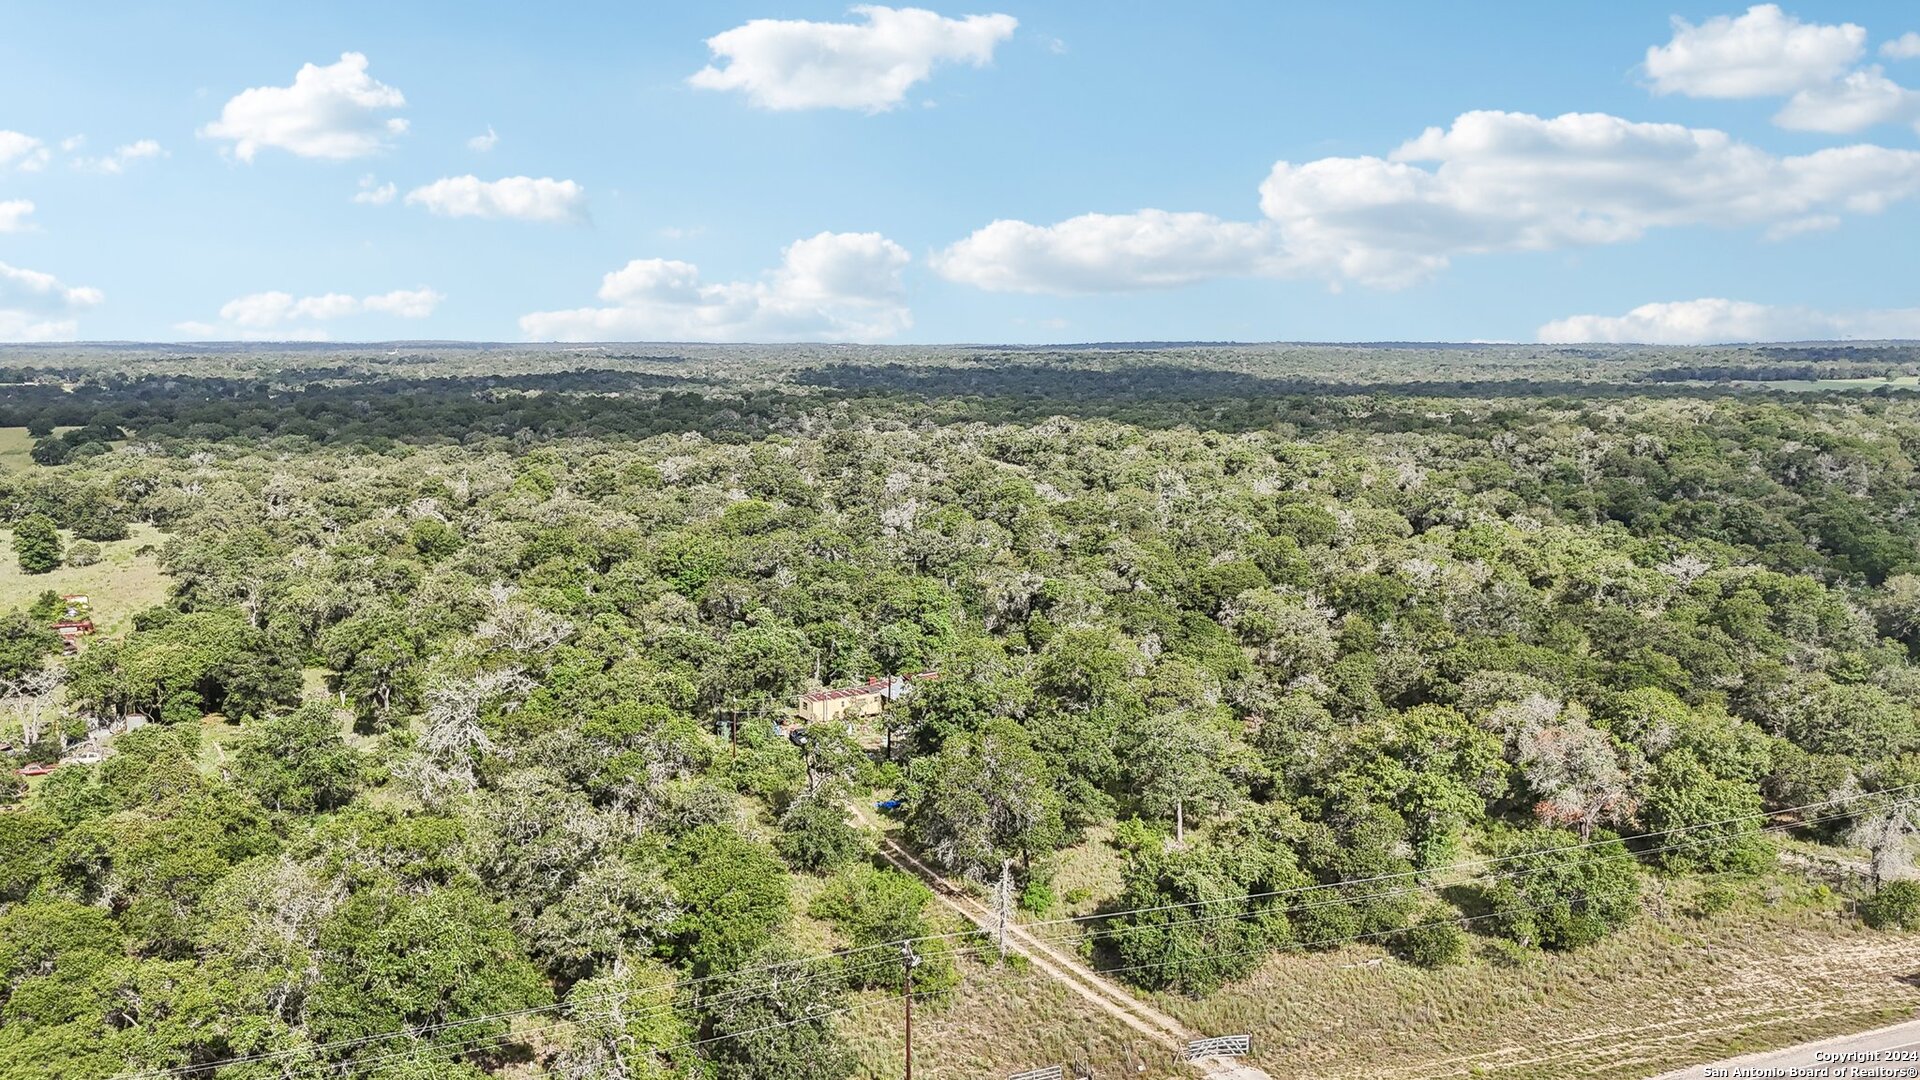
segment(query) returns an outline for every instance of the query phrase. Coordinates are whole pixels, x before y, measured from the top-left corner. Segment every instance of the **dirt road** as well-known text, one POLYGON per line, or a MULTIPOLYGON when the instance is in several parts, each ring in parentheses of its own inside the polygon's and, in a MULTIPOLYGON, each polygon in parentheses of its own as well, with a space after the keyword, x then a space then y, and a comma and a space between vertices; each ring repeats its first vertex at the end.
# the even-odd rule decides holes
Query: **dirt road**
MULTIPOLYGON (((1201 1036, 1155 1007, 1141 1001, 1085 964, 1080 958, 1014 923, 1006 926, 1006 948, 1028 960, 1036 969, 1150 1040, 1174 1053, 1201 1036)), ((882 832, 879 842, 879 855, 895 867, 919 877, 932 887, 938 901, 991 935, 999 931, 996 914, 882 832)), ((1191 1062, 1192 1067, 1210 1080, 1272 1080, 1265 1072, 1239 1061, 1209 1057, 1191 1062)), ((861 807, 855 812, 865 824, 878 825, 861 807)))

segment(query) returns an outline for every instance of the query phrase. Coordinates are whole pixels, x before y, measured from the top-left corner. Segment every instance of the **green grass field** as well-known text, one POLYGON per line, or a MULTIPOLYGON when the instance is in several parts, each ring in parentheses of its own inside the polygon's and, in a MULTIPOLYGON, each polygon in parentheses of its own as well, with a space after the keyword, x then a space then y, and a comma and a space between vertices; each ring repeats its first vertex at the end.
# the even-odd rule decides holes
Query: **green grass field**
POLYGON ((0 427, 0 471, 20 470, 33 466, 29 453, 33 441, 24 427, 0 427))
POLYGON ((23 574, 12 552, 10 530, 0 529, 0 611, 26 607, 46 589, 62 594, 85 594, 91 598, 93 619, 100 634, 120 634, 131 628, 132 614, 167 600, 167 583, 158 565, 157 550, 165 541, 165 534, 151 526, 136 524, 127 540, 103 543, 103 560, 85 568, 65 566, 46 574, 23 574), (138 554, 144 546, 155 549, 147 554, 138 554))
MULTIPOLYGON (((30 454, 34 440, 24 427, 0 427, 0 472, 12 470, 22 470, 34 467, 30 454)), ((55 428, 58 435, 75 429, 71 426, 55 428)))
POLYGON ((1871 390, 1887 387, 1920 388, 1920 375, 1907 375, 1893 378, 1877 377, 1813 380, 1783 380, 1769 381, 1762 384, 1772 389, 1796 391, 1843 390, 1871 390))

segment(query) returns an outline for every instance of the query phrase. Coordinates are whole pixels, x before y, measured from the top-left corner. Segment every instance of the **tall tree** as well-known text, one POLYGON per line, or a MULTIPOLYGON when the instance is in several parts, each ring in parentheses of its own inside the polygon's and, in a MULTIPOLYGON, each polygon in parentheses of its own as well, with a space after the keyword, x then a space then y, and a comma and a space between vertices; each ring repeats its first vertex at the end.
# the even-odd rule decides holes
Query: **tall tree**
POLYGON ((15 680, 39 670, 47 657, 60 650, 60 639, 58 634, 43 621, 33 618, 27 612, 14 611, 0 617, 0 681, 15 680))
POLYGON ((1184 711, 1149 712, 1132 726, 1121 756, 1130 791, 1143 813, 1160 820, 1173 819, 1176 843, 1185 844, 1187 820, 1208 817, 1226 808, 1239 793, 1225 771, 1235 747, 1231 740, 1208 718, 1184 711))
POLYGON ((358 787, 361 770, 358 756, 346 743, 341 731, 342 714, 325 703, 311 703, 287 714, 255 722, 235 749, 235 777, 269 808, 300 813, 334 809, 348 802, 358 787))
POLYGON ((41 574, 53 571, 61 565, 63 551, 62 542, 55 522, 48 515, 35 513, 15 523, 12 539, 12 545, 22 572, 30 574, 41 574))
POLYGON ((1009 721, 995 720, 975 732, 949 739, 938 755, 913 761, 909 774, 909 826, 916 840, 943 866, 980 881, 998 870, 1004 857, 1018 858, 1027 865, 1035 854, 1050 851, 1062 838, 1061 801, 1047 768, 1021 728, 1009 721))
POLYGON ((1573 824, 1584 842, 1598 824, 1628 821, 1633 811, 1629 779, 1618 752, 1606 734, 1591 727, 1578 717, 1563 716, 1562 721, 1529 729, 1519 736, 1519 764, 1528 785, 1540 798, 1534 810, 1542 820, 1552 824, 1573 824))

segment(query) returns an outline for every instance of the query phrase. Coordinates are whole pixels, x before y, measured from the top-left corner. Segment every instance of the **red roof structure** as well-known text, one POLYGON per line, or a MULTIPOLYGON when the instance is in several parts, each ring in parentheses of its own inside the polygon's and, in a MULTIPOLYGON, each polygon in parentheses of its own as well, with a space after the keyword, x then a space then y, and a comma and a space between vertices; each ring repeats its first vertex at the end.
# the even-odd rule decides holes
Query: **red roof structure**
MULTIPOLYGON (((894 679, 870 677, 865 683, 857 686, 816 690, 801 695, 801 701, 811 703, 862 697, 877 694, 886 694, 896 686, 894 679)), ((937 679, 940 674, 936 669, 896 677, 901 683, 937 679)))

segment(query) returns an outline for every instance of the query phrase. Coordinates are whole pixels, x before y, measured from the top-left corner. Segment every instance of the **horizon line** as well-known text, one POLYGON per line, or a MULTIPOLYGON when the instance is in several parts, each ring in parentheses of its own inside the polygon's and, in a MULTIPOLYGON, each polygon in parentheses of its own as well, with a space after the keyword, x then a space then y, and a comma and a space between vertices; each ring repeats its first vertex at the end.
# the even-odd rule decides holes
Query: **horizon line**
POLYGON ((1160 349, 1209 347, 1228 348, 1288 346, 1304 347, 1391 348, 1440 347, 1458 349, 1532 348, 1550 350, 1605 348, 1642 349, 1763 348, 1793 346, 1855 347, 1920 345, 1920 338, 1828 339, 1797 339, 1679 343, 1639 342, 1543 342, 1433 339, 1345 340, 1284 339, 1258 340, 1152 339, 1045 342, 979 341, 923 342, 630 340, 582 342, 541 341, 531 342, 455 338, 449 339, 373 339, 357 340, 269 339, 210 339, 200 340, 112 339, 0 342, 0 350, 78 348, 194 348, 198 347, 249 348, 281 347, 313 350, 359 348, 508 348, 574 351, 642 347, 915 349, 1080 349, 1101 348, 1160 349))

